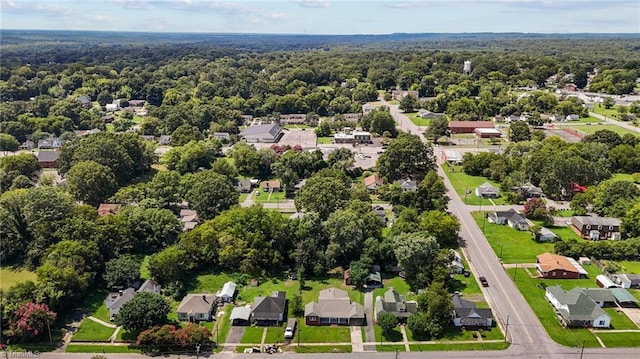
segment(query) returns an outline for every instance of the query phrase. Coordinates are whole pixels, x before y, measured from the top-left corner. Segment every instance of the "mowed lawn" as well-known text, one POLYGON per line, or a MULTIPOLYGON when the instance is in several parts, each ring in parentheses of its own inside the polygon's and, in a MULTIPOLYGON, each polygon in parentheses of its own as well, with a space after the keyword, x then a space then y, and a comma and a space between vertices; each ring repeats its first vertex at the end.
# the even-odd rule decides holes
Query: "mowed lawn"
POLYGON ((5 266, 5 267, 0 268, 0 289, 4 290, 8 289, 17 283, 26 281, 30 280, 36 282, 36 273, 20 268, 14 268, 5 266))
POLYGON ((75 332, 72 338, 72 341, 89 341, 93 342, 102 341, 107 341, 111 336, 116 329, 107 327, 101 324, 97 323, 92 320, 85 318, 82 322, 76 333, 75 332))
POLYGON ((287 194, 284 192, 272 192, 272 193, 261 191, 256 191, 256 193, 260 193, 257 196, 254 192, 254 196, 251 198, 257 203, 271 203, 284 202, 286 199, 285 195, 287 194))
POLYGON ((617 263, 624 267, 623 273, 635 274, 640 274, 640 261, 620 261, 617 263))
POLYGON ((499 189, 499 184, 484 177, 480 176, 472 176, 465 174, 461 166, 448 166, 444 165, 443 169, 454 187, 458 196, 467 204, 472 205, 492 205, 491 201, 493 201, 497 205, 507 204, 503 197, 489 200, 478 197, 475 194, 475 188, 486 182, 488 182, 499 189))
POLYGON ((547 252, 553 252, 553 243, 538 243, 532 236, 531 232, 527 231, 519 231, 506 225, 501 225, 490 223, 484 217, 485 213, 475 212, 472 214, 478 225, 481 229, 484 228, 484 234, 492 248, 499 258, 502 253, 502 261, 505 263, 535 263, 537 255, 547 252))
POLYGON ((627 129, 614 125, 608 125, 592 124, 593 125, 570 126, 572 125, 566 126, 558 126, 558 128, 567 127, 582 133, 589 134, 593 134, 597 131, 606 129, 614 132, 622 136, 626 134, 632 134, 636 136, 640 135, 638 132, 631 131, 627 129))
POLYGON ((620 333, 608 333, 598 332, 597 335, 603 342, 607 347, 640 347, 640 333, 630 333, 626 332, 620 333))
POLYGON ((431 121, 430 119, 425 119, 418 116, 417 112, 415 113, 405 113, 406 116, 417 126, 429 126, 431 121))

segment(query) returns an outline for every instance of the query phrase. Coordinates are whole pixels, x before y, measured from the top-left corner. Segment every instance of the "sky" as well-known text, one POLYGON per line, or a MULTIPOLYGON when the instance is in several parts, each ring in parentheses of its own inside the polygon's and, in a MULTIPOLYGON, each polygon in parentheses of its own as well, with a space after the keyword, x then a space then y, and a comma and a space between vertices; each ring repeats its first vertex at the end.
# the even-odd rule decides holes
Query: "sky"
POLYGON ((420 1, 354 0, 242 0, 228 1, 206 0, 0 0, 0 29, 87 30, 116 31, 240 33, 325 34, 367 34, 412 33, 507 32, 546 33, 640 33, 640 0, 424 0, 420 1))

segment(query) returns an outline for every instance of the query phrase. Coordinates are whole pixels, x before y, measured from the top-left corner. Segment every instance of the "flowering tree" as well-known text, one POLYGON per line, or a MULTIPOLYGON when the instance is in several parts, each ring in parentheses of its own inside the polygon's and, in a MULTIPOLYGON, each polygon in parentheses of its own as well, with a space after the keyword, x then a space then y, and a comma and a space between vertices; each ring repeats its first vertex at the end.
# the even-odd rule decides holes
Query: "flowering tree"
POLYGON ((55 321, 57 314, 49 309, 49 307, 45 304, 37 304, 31 302, 21 305, 13 314, 13 319, 10 324, 8 332, 9 336, 19 340, 26 341, 34 338, 44 333, 44 329, 51 323, 55 321))
POLYGON ((193 344, 199 344, 203 346, 203 350, 210 349, 212 344, 211 337, 211 332, 207 328, 194 323, 187 323, 181 328, 171 324, 153 327, 140 333, 137 339, 137 345, 141 347, 144 351, 151 352, 167 351, 178 350, 188 348, 193 348, 193 344))

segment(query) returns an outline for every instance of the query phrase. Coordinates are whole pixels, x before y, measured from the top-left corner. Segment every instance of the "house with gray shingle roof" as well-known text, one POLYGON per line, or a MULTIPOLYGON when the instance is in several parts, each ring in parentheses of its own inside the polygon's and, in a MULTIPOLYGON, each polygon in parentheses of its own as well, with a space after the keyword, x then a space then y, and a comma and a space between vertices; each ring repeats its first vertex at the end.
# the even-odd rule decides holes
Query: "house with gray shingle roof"
POLYGON ((250 126, 246 128, 240 132, 240 136, 244 138, 246 142, 253 143, 277 143, 283 135, 282 127, 275 123, 270 124, 266 124, 262 125, 250 126))
POLYGON ((208 321, 212 320, 216 310, 218 301, 218 297, 214 294, 187 294, 182 300, 177 309, 178 319, 184 321, 196 322, 201 321, 208 321))
POLYGON ((452 299, 454 308, 453 317, 454 326, 459 327, 463 326, 468 327, 491 327, 493 323, 493 316, 490 308, 478 308, 476 303, 462 299, 459 294, 454 294, 452 299))
POLYGON ((305 321, 307 325, 331 325, 335 324, 342 325, 360 326, 365 324, 365 314, 363 306, 359 303, 355 302, 351 302, 347 292, 341 289, 333 287, 320 291, 319 295, 318 302, 310 302, 305 307, 305 321))
POLYGON ((567 327, 580 327, 609 328, 611 319, 603 309, 582 289, 577 287, 567 291, 560 286, 551 286, 546 288, 545 298, 549 301, 556 311, 559 319, 562 324, 567 327))
POLYGON ((475 193, 477 197, 486 198, 496 198, 500 197, 500 190, 489 183, 487 182, 486 182, 481 185, 475 189, 475 193))
POLYGON ((282 291, 273 291, 269 297, 262 296, 255 298, 253 304, 251 314, 251 321, 259 325, 269 325, 282 323, 285 317, 286 301, 286 292, 282 291))
POLYGON ((407 301, 403 295, 399 295, 392 286, 384 293, 384 297, 377 295, 374 308, 375 319, 377 320, 378 316, 383 313, 389 313, 395 316, 400 322, 405 322, 409 316, 417 313, 417 301, 407 301))

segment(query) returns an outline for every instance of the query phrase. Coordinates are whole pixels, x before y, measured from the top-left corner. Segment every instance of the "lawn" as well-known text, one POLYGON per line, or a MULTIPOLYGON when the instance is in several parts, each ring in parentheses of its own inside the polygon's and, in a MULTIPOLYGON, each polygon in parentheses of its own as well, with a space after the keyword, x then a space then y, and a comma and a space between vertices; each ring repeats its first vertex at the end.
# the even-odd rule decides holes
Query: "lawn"
POLYGON ((351 353, 353 347, 349 345, 343 345, 341 346, 306 346, 294 347, 295 353, 351 353))
MULTIPOLYGON (((478 332, 471 330, 464 330, 457 327, 449 326, 444 328, 444 332, 442 337, 438 338, 439 341, 473 341, 478 339, 473 336, 478 332)), ((482 330, 483 340, 504 340, 504 337, 500 329, 494 324, 494 327, 482 330)), ((429 340, 429 338, 414 337, 411 331, 405 326, 408 341, 418 341, 429 340)))
POLYGON ((501 225, 490 223, 484 218, 484 213, 474 212, 472 215, 480 227, 485 229, 483 231, 490 245, 498 257, 502 256, 503 263, 535 263, 537 255, 547 252, 553 252, 553 243, 540 243, 535 241, 529 231, 518 231, 506 225, 501 225))
POLYGON ((585 118, 581 118, 577 121, 574 122, 585 123, 599 123, 603 122, 603 120, 593 117, 583 117, 585 118))
POLYGON ((426 119, 422 118, 416 113, 405 113, 410 120, 417 126, 429 126, 430 124, 430 119, 426 119))
POLYGON ((262 338, 264 327, 256 326, 250 326, 252 327, 247 327, 243 336, 240 343, 255 344, 260 344, 262 340, 262 338))
POLYGON ((213 337, 217 343, 224 343, 231 327, 229 319, 233 306, 232 304, 227 304, 222 308, 218 310, 218 315, 222 311, 224 311, 224 315, 220 316, 216 316, 216 324, 212 332, 213 337))
MULTIPOLYGON (((461 166, 443 166, 443 169, 454 187, 458 196, 467 204, 472 205, 492 205, 491 201, 476 196, 474 192, 475 188, 486 182, 488 182, 499 189, 499 184, 484 177, 480 176, 471 176, 464 173, 461 166)), ((503 197, 491 200, 497 205, 501 205, 506 203, 503 197)))
POLYGON ((390 342, 402 342, 402 333, 397 325, 394 329, 387 333, 384 333, 379 325, 374 326, 375 337, 378 342, 383 342, 381 341, 390 342))
POLYGON ((393 287, 399 294, 403 295, 407 295, 410 289, 409 286, 404 279, 398 276, 395 276, 391 278, 384 278, 383 274, 383 283, 384 287, 374 289, 373 293, 374 301, 377 296, 384 296, 384 294, 388 289, 389 287, 393 287))
POLYGON ((286 193, 284 192, 272 192, 272 193, 260 191, 255 192, 260 194, 259 195, 255 195, 253 196, 253 200, 257 203, 273 203, 284 202, 286 199, 286 193))
POLYGON ((621 173, 617 173, 613 174, 611 179, 616 180, 621 180, 626 181, 633 182, 633 178, 631 174, 621 173))
POLYGON ((317 137, 317 144, 331 144, 333 139, 333 137, 317 137))
POLYGON ((606 347, 640 347, 640 333, 609 333, 597 332, 597 336, 602 340, 606 347))
POLYGON ((123 345, 118 346, 108 345, 91 345, 73 344, 69 344, 66 348, 66 352, 73 353, 136 353, 140 353, 140 349, 129 348, 129 346, 123 345))
POLYGON ((298 340, 298 336, 300 337, 299 341, 302 343, 340 343, 351 342, 350 330, 348 326, 307 326, 303 319, 298 322, 298 328, 296 331, 295 336, 292 342, 296 342, 298 340))
POLYGON ((486 343, 478 342, 480 343, 472 343, 452 344, 442 343, 428 344, 410 345, 411 351, 452 351, 475 350, 503 350, 508 348, 510 344, 506 342, 486 343))
POLYGON ((22 282, 30 280, 36 282, 36 273, 23 269, 18 269, 6 266, 1 268, 0 269, 0 289, 4 290, 8 289, 18 282, 22 282))
POLYGON ((282 343, 284 339, 284 327, 280 326, 276 327, 268 327, 267 330, 267 334, 265 338, 265 343, 268 344, 282 343))
POLYGON ((569 209, 570 210, 557 210, 554 216, 559 217, 570 218, 574 216, 574 211, 569 209))
POLYGON ((520 268, 516 269, 514 268, 508 269, 508 272, 513 279, 515 275, 515 283, 519 290, 538 317, 552 339, 558 343, 570 347, 581 347, 584 341, 586 347, 598 347, 600 346, 593 334, 586 329, 576 328, 567 329, 561 326, 552 307, 545 298, 545 290, 537 286, 542 282, 548 286, 560 285, 567 290, 577 286, 582 287, 595 287, 594 277, 599 273, 596 267, 592 265, 583 267, 589 272, 590 279, 564 280, 560 279, 552 280, 531 278, 524 269, 520 268))
POLYGON ((72 338, 72 341, 90 341, 88 342, 107 341, 111 336, 115 330, 114 328, 110 328, 103 325, 95 322, 92 320, 85 318, 82 322, 76 333, 75 332, 72 338))
POLYGON ((94 317, 100 319, 106 322, 109 322, 109 313, 105 303, 103 302, 101 306, 91 315, 94 317))
POLYGON ((378 344, 377 346, 376 344, 376 351, 379 352, 397 352, 395 351, 401 352, 405 352, 406 350, 405 346, 403 345, 382 345, 378 344))
MULTIPOLYGON (((638 326, 636 326, 634 322, 630 320, 624 312, 615 310, 618 308, 609 308, 602 308, 611 318, 611 328, 618 330, 625 330, 629 329, 634 330, 639 330, 638 326)), ((640 339, 640 333, 638 333, 639 337, 640 339)))
POLYGON ((597 114, 604 115, 607 117, 617 119, 618 114, 619 114, 616 108, 614 107, 607 109, 601 104, 595 104, 595 108, 591 111, 597 114))
POLYGON ((150 273, 148 267, 150 256, 149 257, 148 255, 144 257, 141 263, 140 272, 141 279, 145 279, 145 280, 150 278, 150 273))
POLYGON ((239 198, 239 203, 243 203, 249 195, 249 193, 240 193, 239 198))
POLYGON ((587 134, 593 134, 597 131, 606 129, 614 132, 622 136, 626 134, 632 134, 636 136, 638 135, 638 133, 615 125, 608 125, 592 124, 594 125, 582 126, 561 126, 564 127, 568 127, 579 132, 587 134))
POLYGON ((623 272, 631 274, 640 274, 640 261, 620 261, 617 263, 624 267, 624 271, 623 272))

